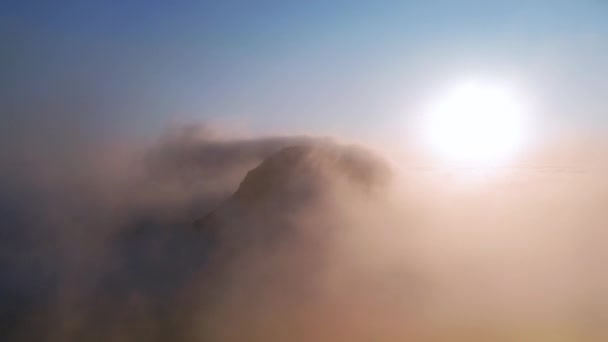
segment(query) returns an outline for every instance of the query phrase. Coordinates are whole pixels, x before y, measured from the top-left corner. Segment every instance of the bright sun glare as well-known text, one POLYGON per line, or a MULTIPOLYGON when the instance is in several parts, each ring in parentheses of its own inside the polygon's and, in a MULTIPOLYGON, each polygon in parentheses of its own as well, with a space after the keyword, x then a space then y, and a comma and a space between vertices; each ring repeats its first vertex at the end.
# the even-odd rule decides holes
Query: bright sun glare
POLYGON ((433 104, 425 117, 425 133, 427 141, 432 149, 447 161, 472 165, 492 165, 503 162, 514 155, 525 141, 528 124, 528 116, 523 103, 511 89, 497 85, 473 82, 468 82, 453 88, 441 97, 433 104))

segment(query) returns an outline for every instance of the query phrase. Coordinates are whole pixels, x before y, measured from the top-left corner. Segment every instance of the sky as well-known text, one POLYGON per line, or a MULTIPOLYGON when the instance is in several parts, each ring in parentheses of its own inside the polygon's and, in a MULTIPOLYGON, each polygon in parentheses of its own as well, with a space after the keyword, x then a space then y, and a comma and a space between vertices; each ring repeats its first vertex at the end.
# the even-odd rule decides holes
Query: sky
POLYGON ((608 82, 608 2, 602 0, 424 1, 157 1, 4 1, 0 2, 0 38, 3 47, 0 84, 4 121, 8 132, 21 127, 73 125, 75 133, 93 131, 146 134, 159 131, 168 124, 194 122, 227 122, 259 131, 272 132, 290 131, 358 135, 400 135, 406 118, 416 115, 417 108, 442 86, 470 76, 515 83, 532 98, 539 115, 551 121, 564 120, 570 125, 597 127, 606 123, 608 82))

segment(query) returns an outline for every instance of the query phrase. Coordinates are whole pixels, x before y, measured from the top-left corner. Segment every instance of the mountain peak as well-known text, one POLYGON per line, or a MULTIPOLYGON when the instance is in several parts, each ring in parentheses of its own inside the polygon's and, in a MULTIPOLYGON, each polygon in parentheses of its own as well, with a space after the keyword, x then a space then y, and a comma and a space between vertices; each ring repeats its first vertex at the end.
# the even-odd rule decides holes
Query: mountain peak
POLYGON ((324 196, 331 195, 333 191, 352 191, 358 194, 368 194, 388 183, 391 173, 388 164, 374 153, 362 147, 353 145, 341 145, 324 141, 285 147, 266 158, 261 164, 247 173, 236 192, 218 208, 197 222, 196 226, 205 226, 227 217, 243 216, 243 212, 257 216, 261 215, 265 212, 284 213, 294 211, 312 202, 321 200, 324 196))

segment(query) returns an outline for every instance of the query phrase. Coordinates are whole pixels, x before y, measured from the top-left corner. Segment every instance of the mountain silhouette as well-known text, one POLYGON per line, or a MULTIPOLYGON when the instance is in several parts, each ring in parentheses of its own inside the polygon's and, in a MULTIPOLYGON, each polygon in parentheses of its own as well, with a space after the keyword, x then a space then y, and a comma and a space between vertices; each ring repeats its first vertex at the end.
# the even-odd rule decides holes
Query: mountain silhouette
MULTIPOLYGON (((317 142, 286 147, 269 156, 257 167, 249 171, 234 194, 215 209, 194 223, 196 228, 213 235, 215 239, 233 239, 227 236, 232 233, 240 235, 247 234, 260 235, 275 234, 291 225, 290 219, 303 214, 312 207, 322 208, 333 200, 348 198, 348 196, 372 196, 389 182, 391 173, 388 163, 372 152, 356 145, 343 145, 325 141, 317 142)), ((331 209, 329 205, 323 209, 331 216, 331 209)))

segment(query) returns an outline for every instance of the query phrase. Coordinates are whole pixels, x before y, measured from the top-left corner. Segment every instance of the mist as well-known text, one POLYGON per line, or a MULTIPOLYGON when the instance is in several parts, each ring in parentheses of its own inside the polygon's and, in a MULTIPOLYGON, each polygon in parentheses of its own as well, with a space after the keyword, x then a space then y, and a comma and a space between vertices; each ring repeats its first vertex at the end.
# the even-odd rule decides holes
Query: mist
POLYGON ((606 335, 605 323, 608 280, 602 266, 607 259, 604 204, 608 191, 598 142, 562 139, 529 153, 526 162, 515 168, 468 170, 418 166, 418 161, 391 154, 396 147, 335 137, 238 135, 200 124, 171 129, 153 139, 95 140, 69 144, 16 143, 7 148, 2 170, 0 271, 1 331, 4 340, 25 341, 170 341, 347 341, 543 340, 557 335, 567 340, 602 340, 606 335))

